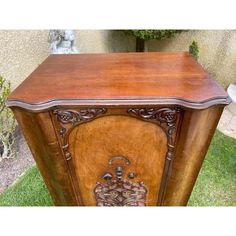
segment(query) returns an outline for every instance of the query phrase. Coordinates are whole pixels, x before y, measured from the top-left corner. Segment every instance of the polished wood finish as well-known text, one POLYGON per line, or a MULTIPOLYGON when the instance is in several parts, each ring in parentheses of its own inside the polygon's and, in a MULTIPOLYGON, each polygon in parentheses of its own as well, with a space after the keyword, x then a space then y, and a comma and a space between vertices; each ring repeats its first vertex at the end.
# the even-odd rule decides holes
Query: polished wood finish
POLYGON ((108 194, 109 202, 116 194, 121 197, 125 196, 120 203, 126 202, 130 197, 127 189, 131 188, 129 184, 122 190, 125 181, 130 181, 133 189, 139 189, 132 192, 132 204, 137 203, 135 197, 142 197, 140 205, 179 206, 186 205, 200 169, 215 129, 225 104, 231 101, 227 94, 204 70, 187 52, 175 52, 171 53, 128 53, 104 54, 52 55, 35 70, 9 97, 8 104, 13 110, 16 117, 52 197, 55 205, 74 206, 78 205, 93 206, 99 203, 97 192, 102 185, 105 193, 109 185, 117 191, 108 194), (116 182, 121 178, 123 182, 115 189, 116 182), (118 176, 118 168, 122 168, 122 177, 118 176), (144 188, 135 187, 141 181, 144 188), (129 179, 130 173, 135 173, 134 178, 129 179), (111 175, 112 180, 102 178, 111 175), (114 161, 110 164, 112 158, 118 158, 114 161), (138 190, 144 191, 139 195, 138 190))
POLYGON ((171 177, 168 184, 165 199, 163 205, 170 206, 182 206, 186 205, 191 194, 194 185, 200 170, 202 164, 206 154, 220 117, 223 110, 223 106, 216 106, 208 109, 191 111, 187 110, 184 114, 182 123, 182 127, 180 131, 174 160, 173 161, 173 167, 171 177))
POLYGON ((42 175, 51 195, 55 205, 59 205, 68 206, 78 205, 78 199, 74 187, 71 183, 71 179, 64 156, 62 154, 61 149, 58 143, 53 125, 52 124, 50 115, 48 112, 38 113, 31 113, 27 111, 19 109, 14 109, 14 114, 30 148, 38 167, 42 175))
POLYGON ((57 55, 50 55, 10 96, 7 103, 11 106, 17 106, 32 110, 40 110, 49 108, 56 105, 109 105, 132 105, 136 104, 141 105, 153 104, 158 105, 169 105, 173 104, 183 105, 186 107, 202 109, 215 104, 227 104, 229 99, 223 88, 220 87, 192 57, 188 52, 180 52, 158 53, 154 52, 152 53, 124 53, 102 54, 57 55))
POLYGON ((152 206, 157 204, 157 198, 159 191, 165 159, 165 154, 167 150, 167 142, 165 133, 159 126, 133 118, 125 116, 106 116, 87 123, 82 124, 74 128, 70 136, 69 144, 73 158, 72 161, 75 168, 77 177, 80 183, 80 189, 84 205, 96 205, 93 190, 97 181, 106 182, 102 177, 104 172, 108 172, 115 176, 115 170, 117 166, 123 166, 123 175, 128 179, 129 172, 135 172, 135 182, 143 181, 149 190, 147 198, 147 205, 152 206), (109 165, 109 160, 116 156, 124 156, 131 162, 128 166, 122 161, 116 161, 113 165, 109 165))

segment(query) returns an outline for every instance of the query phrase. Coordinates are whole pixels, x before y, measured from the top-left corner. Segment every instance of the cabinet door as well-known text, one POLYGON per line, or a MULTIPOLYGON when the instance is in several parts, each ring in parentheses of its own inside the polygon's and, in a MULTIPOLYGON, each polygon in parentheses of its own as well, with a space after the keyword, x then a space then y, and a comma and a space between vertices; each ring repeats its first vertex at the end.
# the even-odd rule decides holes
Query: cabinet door
POLYGON ((106 110, 98 109, 83 109, 81 110, 58 110, 53 113, 57 115, 56 122, 60 121, 61 128, 59 128, 63 149, 67 160, 72 171, 72 177, 81 200, 81 204, 88 206, 152 206, 157 205, 160 193, 160 189, 164 190, 163 185, 163 174, 166 168, 166 158, 172 154, 173 150, 170 150, 170 145, 173 141, 175 137, 173 127, 169 128, 167 122, 162 128, 163 118, 163 114, 156 112, 161 109, 155 109, 155 115, 152 109, 147 113, 136 113, 140 110, 114 109, 106 110), (150 111, 153 116, 146 119, 150 111), (140 118, 137 114, 145 114, 140 118))

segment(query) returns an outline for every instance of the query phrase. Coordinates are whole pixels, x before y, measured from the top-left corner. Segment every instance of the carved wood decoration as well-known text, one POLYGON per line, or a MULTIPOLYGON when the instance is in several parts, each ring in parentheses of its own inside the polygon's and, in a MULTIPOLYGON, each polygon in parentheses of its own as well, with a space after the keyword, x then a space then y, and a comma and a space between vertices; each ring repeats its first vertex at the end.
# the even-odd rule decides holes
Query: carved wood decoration
POLYGON ((154 108, 130 108, 132 109, 128 109, 128 113, 134 114, 143 119, 149 121, 156 121, 163 129, 166 133, 168 141, 168 151, 166 157, 166 159, 170 161, 173 159, 174 151, 174 135, 176 127, 176 122, 179 114, 181 110, 178 108, 160 108, 162 109, 154 108))
POLYGON ((180 124, 179 120, 180 120, 181 109, 177 108, 130 108, 132 109, 128 109, 128 113, 133 114, 142 119, 149 121, 153 121, 157 123, 165 132, 167 136, 167 148, 166 159, 163 173, 161 187, 159 193, 158 201, 158 205, 162 205, 164 199, 164 195, 166 190, 168 178, 170 173, 172 161, 173 161, 175 148, 176 132, 178 124, 180 124))
MULTIPOLYGON (((180 117, 182 110, 179 108, 173 107, 175 108, 130 108, 126 109, 124 114, 130 116, 134 116, 140 119, 150 122, 154 122, 163 129, 166 134, 167 138, 167 151, 165 160, 165 164, 162 177, 161 185, 158 198, 158 205, 162 205, 169 176, 172 162, 174 156, 176 135, 176 131, 180 123, 180 117)), ((71 158, 71 154, 68 150, 69 148, 68 141, 68 137, 73 128, 78 125, 82 123, 87 122, 99 117, 106 115, 113 115, 113 109, 99 108, 90 108, 88 109, 83 109, 75 110, 57 109, 52 112, 56 116, 56 121, 59 125, 58 133, 62 140, 62 149, 64 153, 65 158, 68 162, 71 158)), ((120 192, 116 190, 116 194, 114 196, 114 200, 111 196, 108 206, 113 201, 112 205, 118 202, 117 196, 120 200, 119 204, 126 204, 126 199, 121 200, 122 196, 124 190, 129 185, 131 189, 134 187, 131 182, 127 182, 121 181, 112 181, 108 183, 104 184, 98 183, 96 190, 98 195, 98 201, 100 205, 105 203, 105 198, 101 194, 101 190, 107 189, 107 193, 109 196, 113 194, 112 190, 113 188, 120 189, 120 192)), ((136 204, 133 200, 128 204, 136 204)), ((139 187, 141 188, 142 184, 139 183, 139 187)))
POLYGON ((58 109, 53 112, 57 117, 58 121, 64 124, 69 124, 67 123, 75 124, 81 121, 88 121, 96 117, 98 114, 107 112, 105 108, 92 108, 94 109, 88 108, 90 109, 71 110, 60 110, 58 109))
POLYGON ((97 206, 146 206, 146 197, 147 191, 145 186, 143 182, 136 183, 132 183, 131 181, 121 179, 116 179, 104 184, 98 182, 94 191, 96 196, 97 206))
MULTIPOLYGON (((99 182, 98 181, 94 190, 97 206, 146 206, 146 198, 147 190, 145 186, 143 181, 138 182, 140 183, 135 183, 125 179, 123 179, 123 169, 120 165, 116 169, 116 179, 111 180, 112 178, 112 174, 106 172, 102 179, 109 180, 108 182, 104 184, 99 182), (107 176, 108 178, 104 178, 107 176)), ((109 160, 109 165, 112 165, 113 160, 121 160, 125 161, 126 165, 130 165, 130 161, 127 158, 122 156, 117 156, 119 157, 114 157, 109 160)), ((135 174, 131 177, 129 174, 129 178, 134 178, 135 174)))
POLYGON ((71 159, 71 155, 69 151, 68 150, 68 136, 74 127, 80 123, 87 122, 97 117, 98 115, 106 113, 107 109, 103 108, 87 108, 89 109, 71 110, 64 110, 57 109, 52 112, 56 116, 56 120, 60 123, 60 126, 59 133, 63 140, 63 144, 62 149, 64 153, 66 160, 70 160, 71 159))

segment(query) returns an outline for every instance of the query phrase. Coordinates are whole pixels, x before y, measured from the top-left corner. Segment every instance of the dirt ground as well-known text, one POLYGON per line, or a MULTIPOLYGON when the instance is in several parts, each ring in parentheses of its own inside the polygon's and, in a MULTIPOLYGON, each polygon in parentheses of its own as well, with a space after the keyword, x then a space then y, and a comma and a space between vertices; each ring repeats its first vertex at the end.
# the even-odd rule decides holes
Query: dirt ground
POLYGON ((2 192, 10 185, 27 169, 35 163, 32 156, 30 151, 22 134, 19 128, 17 126, 15 134, 16 139, 15 142, 16 154, 15 158, 3 159, 0 163, 0 193, 2 192))

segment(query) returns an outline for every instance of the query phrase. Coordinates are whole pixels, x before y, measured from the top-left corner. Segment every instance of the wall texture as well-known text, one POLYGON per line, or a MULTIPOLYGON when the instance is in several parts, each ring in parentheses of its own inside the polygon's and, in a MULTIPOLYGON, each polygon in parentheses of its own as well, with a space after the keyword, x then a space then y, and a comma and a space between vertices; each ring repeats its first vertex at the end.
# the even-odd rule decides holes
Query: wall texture
MULTIPOLYGON (((192 41, 195 40, 199 43, 200 55, 199 62, 207 69, 209 73, 225 87, 231 82, 236 83, 236 31, 229 30, 213 31, 201 31, 197 30, 182 33, 174 38, 161 41, 147 41, 146 48, 150 51, 170 51, 187 50, 192 41)), ((47 40, 48 30, 0 30, 0 75, 12 82, 13 89, 22 82, 49 54, 47 40)), ((135 50, 135 38, 127 36, 121 31, 103 30, 77 30, 77 45, 81 53, 122 52, 129 52, 135 50)))
POLYGON ((236 30, 194 30, 190 31, 184 32, 172 38, 161 41, 148 41, 146 44, 147 49, 150 51, 171 51, 188 50, 189 45, 191 44, 193 40, 197 41, 199 46, 199 61, 208 72, 218 81, 226 88, 230 83, 236 83, 236 30))
POLYGON ((5 30, 0 32, 0 75, 6 79, 12 81, 12 87, 15 87, 21 82, 46 58, 48 54, 47 45, 47 31, 33 31, 25 30, 27 31, 15 30, 5 30))
MULTIPOLYGON (((0 75, 1 75, 12 83, 12 88, 15 88, 49 55, 47 39, 48 37, 48 30, 0 30, 0 75)), ((126 52, 135 50, 135 39, 132 37, 126 37, 122 32, 106 30, 82 30, 77 32, 77 45, 81 53, 88 53, 117 52, 122 51, 126 52)))

